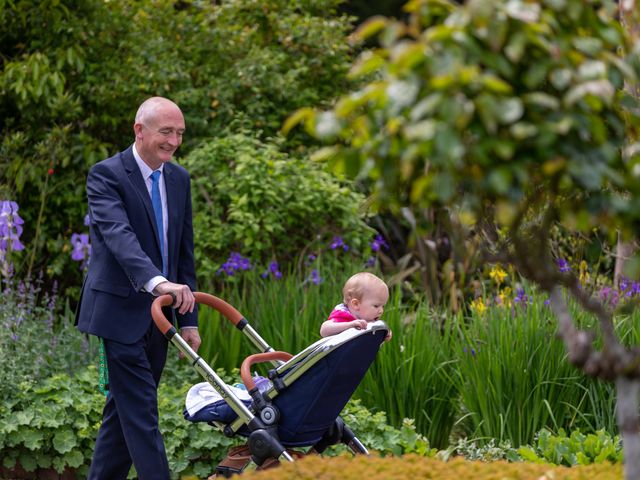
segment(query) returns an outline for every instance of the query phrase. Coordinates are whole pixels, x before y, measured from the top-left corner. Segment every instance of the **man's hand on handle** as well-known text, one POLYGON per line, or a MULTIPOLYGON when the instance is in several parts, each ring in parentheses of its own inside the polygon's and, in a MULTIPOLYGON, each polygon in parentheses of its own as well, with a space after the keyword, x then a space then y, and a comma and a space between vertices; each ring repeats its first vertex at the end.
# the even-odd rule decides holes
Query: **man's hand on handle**
POLYGON ((167 281, 158 284, 155 288, 153 293, 158 296, 173 293, 175 296, 175 304, 172 306, 177 309, 180 314, 190 313, 193 312, 196 303, 193 293, 188 286, 174 283, 167 281))
MULTIPOLYGON (((194 351, 197 352, 201 343, 201 339, 197 328, 181 328, 180 333, 181 337, 185 340, 194 351)), ((185 357, 183 353, 179 351, 179 358, 183 358, 185 357)))

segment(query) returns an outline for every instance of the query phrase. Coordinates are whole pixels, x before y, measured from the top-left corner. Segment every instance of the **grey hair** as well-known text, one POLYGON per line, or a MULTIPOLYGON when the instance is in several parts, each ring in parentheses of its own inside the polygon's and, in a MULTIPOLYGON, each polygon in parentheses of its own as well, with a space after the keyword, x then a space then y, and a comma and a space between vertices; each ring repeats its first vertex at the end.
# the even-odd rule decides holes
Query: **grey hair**
POLYGON ((172 104, 179 108, 176 104, 167 98, 161 97, 155 96, 157 97, 152 97, 144 101, 139 107, 136 114, 135 119, 135 123, 144 124, 155 117, 155 114, 157 110, 161 105, 172 104))

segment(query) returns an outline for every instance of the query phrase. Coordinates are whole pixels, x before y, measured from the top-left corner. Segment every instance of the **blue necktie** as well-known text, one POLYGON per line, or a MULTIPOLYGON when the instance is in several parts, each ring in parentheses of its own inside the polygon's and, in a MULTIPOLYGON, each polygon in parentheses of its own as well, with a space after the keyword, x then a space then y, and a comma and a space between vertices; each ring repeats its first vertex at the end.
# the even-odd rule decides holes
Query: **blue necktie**
POLYGON ((162 260, 163 267, 162 270, 164 275, 167 275, 164 258, 164 233, 163 222, 162 205, 159 187, 159 181, 161 173, 158 169, 151 174, 152 183, 151 198, 158 231, 159 241, 162 260))

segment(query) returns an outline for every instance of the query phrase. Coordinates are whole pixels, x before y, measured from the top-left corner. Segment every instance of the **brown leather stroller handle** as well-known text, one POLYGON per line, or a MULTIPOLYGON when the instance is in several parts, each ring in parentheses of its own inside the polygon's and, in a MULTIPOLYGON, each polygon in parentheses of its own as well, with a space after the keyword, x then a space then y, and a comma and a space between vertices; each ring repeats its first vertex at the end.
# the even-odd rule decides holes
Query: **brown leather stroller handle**
POLYGON ((172 328, 172 325, 167 319, 162 311, 162 307, 171 305, 175 302, 175 297, 169 294, 165 294, 158 297, 153 301, 151 309, 152 318, 156 325, 163 335, 166 335, 168 331, 172 328))
POLYGON ((213 308, 219 312, 231 322, 235 327, 245 317, 232 306, 219 298, 209 294, 200 292, 194 292, 194 296, 197 303, 205 304, 213 308))
MULTIPOLYGON (((235 327, 244 317, 232 306, 226 302, 212 295, 200 292, 194 292, 194 296, 197 303, 205 304, 213 308, 218 311, 231 322, 235 327)), ((167 294, 157 297, 154 301, 151 308, 152 317, 158 329, 165 335, 172 328, 172 324, 168 321, 162 311, 162 307, 173 305, 176 297, 172 294, 167 294)))
POLYGON ((242 363, 240 370, 242 380, 248 391, 250 391, 256 386, 251 375, 250 368, 253 364, 262 363, 269 361, 276 360, 288 361, 294 356, 284 351, 272 351, 274 352, 269 352, 250 355, 242 363))

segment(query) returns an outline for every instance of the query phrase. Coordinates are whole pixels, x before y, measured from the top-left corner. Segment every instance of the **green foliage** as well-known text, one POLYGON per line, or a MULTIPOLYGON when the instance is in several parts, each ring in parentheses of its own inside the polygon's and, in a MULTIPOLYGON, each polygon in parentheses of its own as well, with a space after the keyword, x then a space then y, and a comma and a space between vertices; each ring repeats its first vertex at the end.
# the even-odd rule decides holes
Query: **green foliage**
POLYGON ((519 448, 518 452, 525 461, 541 463, 550 463, 569 466, 608 462, 621 463, 623 459, 622 445, 619 436, 612 437, 603 430, 590 434, 585 435, 578 430, 573 431, 569 437, 562 429, 556 437, 547 430, 543 430, 538 433, 534 446, 524 446, 519 448))
POLYGON ((344 139, 348 145, 337 152, 336 162, 342 170, 361 173, 377 180, 376 188, 382 202, 424 205, 459 203, 458 193, 464 191, 464 210, 476 218, 485 218, 486 201, 496 202, 500 222, 510 226, 516 219, 516 209, 528 206, 543 206, 550 201, 557 202, 563 220, 586 231, 605 222, 619 223, 620 215, 636 216, 638 180, 633 169, 640 158, 624 159, 620 152, 627 140, 627 121, 635 128, 639 120, 627 107, 638 103, 622 92, 625 81, 635 82, 640 71, 639 52, 615 17, 615 3, 574 0, 563 2, 542 2, 470 1, 460 7, 449 1, 417 0, 406 5, 413 15, 410 24, 380 19, 361 26, 362 37, 380 33, 381 49, 367 50, 353 69, 354 76, 376 70, 378 77, 360 90, 342 97, 331 112, 306 115, 310 131, 319 137, 344 139), (605 187, 632 193, 619 196, 605 187), (549 195, 538 194, 542 187, 549 195))
POLYGON ((57 304, 57 292, 46 292, 42 290, 41 281, 23 282, 7 279, 1 281, 2 289, 2 303, 0 307, 0 354, 0 402, 13 398, 21 383, 36 385, 41 381, 55 373, 70 373, 89 362, 90 355, 88 340, 74 326, 74 316, 67 304, 62 310, 57 304))
POLYGON ((570 422, 575 412, 571 407, 584 395, 579 385, 582 377, 565 358, 564 346, 556 336, 553 314, 539 297, 530 305, 513 305, 511 309, 503 308, 493 308, 467 322, 457 322, 460 329, 460 341, 456 349, 458 359, 456 372, 459 376, 461 402, 467 414, 463 423, 466 432, 473 437, 492 438, 499 440, 509 440, 515 446, 531 442, 535 434, 543 427, 559 428, 570 422))
MULTIPOLYGON (((379 203, 395 210, 410 206, 416 209, 444 207, 452 209, 460 223, 489 231, 487 237, 495 242, 497 235, 489 226, 505 227, 500 253, 530 278, 553 275, 553 267, 548 245, 550 227, 557 219, 568 229, 589 232, 596 227, 613 240, 618 230, 630 236, 640 211, 638 146, 627 142, 638 137, 638 99, 624 91, 626 85, 636 85, 640 72, 640 46, 616 18, 617 6, 613 1, 514 2, 503 0, 471 0, 460 6, 449 0, 413 0, 406 5, 411 17, 406 23, 380 17, 361 25, 356 38, 378 38, 381 47, 366 49, 351 70, 354 77, 371 79, 364 85, 339 98, 331 111, 317 112, 307 107, 290 117, 285 130, 303 121, 309 132, 333 145, 318 152, 318 157, 330 160, 338 171, 371 180, 379 203)), ((448 228, 450 234, 459 237, 467 233, 448 228)), ((470 256, 467 252, 457 252, 461 262, 470 256)), ((464 245, 454 238, 453 245, 464 245)))
POLYGON ((221 2, 220 6, 210 11, 208 20, 215 28, 210 32, 207 45, 202 46, 201 58, 205 60, 196 71, 203 91, 211 100, 214 134, 222 134, 228 124, 253 130, 260 129, 267 138, 277 132, 286 116, 295 109, 307 104, 326 103, 346 88, 346 74, 350 58, 350 47, 345 40, 350 28, 350 19, 337 13, 336 8, 342 0, 259 0, 261 1, 243 0, 231 2, 221 2))
MULTIPOLYGON (((85 475, 88 469, 102 415, 104 397, 97 389, 97 372, 94 365, 80 370, 72 377, 66 374, 58 374, 36 383, 24 382, 19 384, 13 396, 0 404, 0 454, 3 466, 11 469, 18 461, 26 471, 53 468, 60 473, 67 467, 75 469, 79 475, 85 475)), ((160 420, 172 478, 189 475, 205 478, 213 473, 216 464, 223 458, 230 447, 244 441, 241 437, 231 439, 204 423, 190 423, 183 418, 184 402, 189 385, 188 377, 197 378, 196 372, 183 362, 179 363, 174 351, 170 351, 165 377, 158 390, 158 404, 160 420)), ((356 401, 351 401, 343 413, 348 423, 361 439, 371 442, 370 446, 384 454, 418 453, 423 455, 432 454, 427 441, 415 431, 414 425, 408 420, 399 430, 387 425, 384 413, 372 414, 356 401)), ((225 382, 240 378, 236 369, 231 375, 220 370, 216 371, 225 382)), ((345 450, 338 447, 326 453, 333 455, 345 450)))
POLYGON ((161 95, 174 99, 184 110, 188 131, 182 151, 186 153, 204 138, 223 133, 229 126, 259 128, 265 136, 275 134, 288 112, 307 103, 322 103, 343 90, 350 48, 343 40, 350 26, 348 18, 336 15, 337 0, 308 1, 300 0, 212 2, 144 1, 105 2, 100 0, 43 2, 38 0, 1 1, 0 6, 2 61, 0 72, 0 129, 4 132, 0 144, 0 198, 11 198, 19 202, 25 223, 24 242, 31 253, 17 268, 21 272, 44 270, 48 276, 64 278, 63 291, 70 283, 79 283, 81 273, 69 258, 71 234, 81 229, 86 209, 84 186, 88 166, 126 147, 133 139, 132 124, 136 107, 148 96, 161 95))
MULTIPOLYGON (((356 434, 358 438, 366 447, 383 455, 389 454, 400 455, 414 453, 423 456, 432 456, 436 455, 436 449, 431 448, 428 440, 417 432, 413 420, 409 419, 404 419, 401 426, 397 429, 387 424, 386 414, 382 412, 372 413, 363 406, 360 400, 352 399, 347 405, 341 415, 345 422, 356 434)), ((335 452, 346 451, 346 446, 335 450, 335 452)))
POLYGON ((196 256, 201 278, 214 278, 220 266, 232 251, 240 252, 254 261, 266 263, 274 259, 291 261, 298 252, 307 251, 311 253, 324 244, 329 244, 334 235, 343 235, 350 247, 361 252, 374 232, 367 227, 359 210, 364 198, 350 189, 318 165, 282 152, 275 143, 263 142, 246 134, 225 135, 206 143, 189 154, 183 162, 193 176, 193 198, 196 256))
MULTIPOLYGON (((56 375, 35 385, 22 383, 17 395, 0 407, 0 449, 5 467, 11 468, 17 460, 28 472, 39 468, 55 468, 59 473, 66 467, 76 468, 80 475, 86 474, 91 459, 97 433, 101 421, 104 397, 97 389, 97 371, 93 365, 72 377, 65 374, 56 375)), ((189 385, 185 383, 177 384, 163 382, 159 389, 160 431, 165 432, 164 439, 171 470, 177 479, 180 474, 193 473, 205 477, 212 473, 215 462, 223 458, 229 446, 238 442, 213 431, 209 425, 186 422, 182 415, 184 401, 189 385)))
POLYGON ((12 468, 17 460, 26 471, 33 471, 39 469, 53 468, 60 473, 67 467, 78 469, 79 473, 86 474, 101 416, 104 397, 95 389, 97 374, 94 367, 88 369, 83 369, 72 379, 68 374, 58 374, 36 383, 24 382, 18 385, 19 389, 13 397, 0 405, 0 451, 2 455, 4 467, 12 468))

